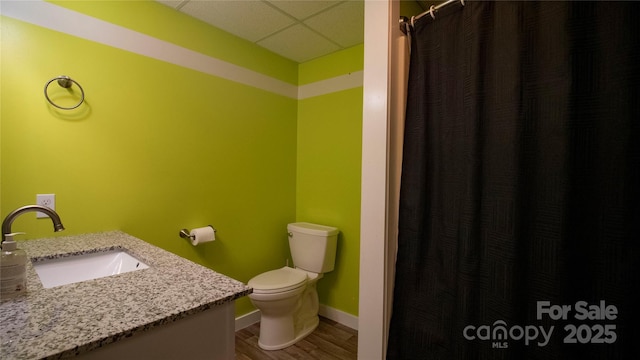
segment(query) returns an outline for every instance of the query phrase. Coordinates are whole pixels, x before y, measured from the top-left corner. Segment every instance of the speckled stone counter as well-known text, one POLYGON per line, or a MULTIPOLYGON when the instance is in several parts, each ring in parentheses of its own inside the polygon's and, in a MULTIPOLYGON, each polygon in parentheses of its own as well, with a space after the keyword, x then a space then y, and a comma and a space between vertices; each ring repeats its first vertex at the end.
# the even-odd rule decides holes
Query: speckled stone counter
POLYGON ((21 359, 62 358, 89 351, 145 331, 234 300, 251 293, 251 288, 242 283, 166 251, 120 231, 107 232, 74 236, 18 241, 18 247, 24 249, 31 259, 60 257, 66 254, 78 254, 115 249, 123 249, 148 265, 147 269, 46 289, 42 285, 30 261, 27 265, 27 295, 0 302, 0 359, 21 359))

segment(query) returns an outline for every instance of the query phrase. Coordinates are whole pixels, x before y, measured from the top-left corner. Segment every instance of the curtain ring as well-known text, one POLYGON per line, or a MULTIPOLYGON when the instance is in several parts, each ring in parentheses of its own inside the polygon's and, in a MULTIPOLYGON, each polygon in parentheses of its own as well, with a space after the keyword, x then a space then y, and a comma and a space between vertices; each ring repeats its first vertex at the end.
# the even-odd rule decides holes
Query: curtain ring
POLYGON ((79 83, 69 77, 65 75, 61 75, 50 80, 45 84, 44 89, 44 94, 47 101, 52 105, 60 109, 67 110, 71 110, 76 108, 80 106, 84 102, 85 94, 83 89, 79 83), (50 84, 57 79, 57 81, 59 86, 66 88, 70 88, 75 83, 81 92, 81 98, 79 102, 75 105, 71 107, 63 107, 56 104, 50 99, 48 95, 47 90, 50 84))
POLYGON ((431 5, 429 12, 430 16, 431 14, 432 19, 436 20, 435 19, 434 10, 435 10, 435 6, 433 5, 431 5))
POLYGON ((465 6, 465 0, 460 0, 460 3, 463 5, 461 6, 465 6))
POLYGON ((415 16, 412 16, 411 19, 411 27, 414 28, 416 27, 414 27, 415 21, 415 16))

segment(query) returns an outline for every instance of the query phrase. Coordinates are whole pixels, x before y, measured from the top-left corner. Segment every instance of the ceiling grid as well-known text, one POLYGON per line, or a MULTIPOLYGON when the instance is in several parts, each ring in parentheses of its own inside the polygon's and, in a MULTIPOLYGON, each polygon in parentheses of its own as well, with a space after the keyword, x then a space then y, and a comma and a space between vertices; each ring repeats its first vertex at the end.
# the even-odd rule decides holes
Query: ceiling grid
POLYGON ((364 0, 333 1, 313 0, 180 0, 156 0, 161 3, 239 37, 247 40, 289 59, 300 63, 363 43, 364 33, 364 0))

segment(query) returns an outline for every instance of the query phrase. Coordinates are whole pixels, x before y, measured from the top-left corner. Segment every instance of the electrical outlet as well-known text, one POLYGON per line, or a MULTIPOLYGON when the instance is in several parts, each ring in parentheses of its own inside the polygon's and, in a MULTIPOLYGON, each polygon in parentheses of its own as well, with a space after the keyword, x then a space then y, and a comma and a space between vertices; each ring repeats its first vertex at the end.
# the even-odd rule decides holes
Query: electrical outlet
MULTIPOLYGON (((37 198, 36 201, 37 205, 45 206, 53 210, 55 210, 55 194, 37 194, 37 198)), ((37 212, 36 214, 36 218, 44 218, 48 217, 47 215, 41 212, 37 212)))

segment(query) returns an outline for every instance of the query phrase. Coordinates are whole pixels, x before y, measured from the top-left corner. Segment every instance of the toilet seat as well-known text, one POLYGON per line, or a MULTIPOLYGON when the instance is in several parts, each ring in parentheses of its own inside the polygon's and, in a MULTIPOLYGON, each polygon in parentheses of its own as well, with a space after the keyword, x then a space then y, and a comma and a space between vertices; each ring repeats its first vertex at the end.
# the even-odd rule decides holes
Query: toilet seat
POLYGON ((253 293, 258 294, 268 294, 286 292, 300 287, 305 285, 307 278, 307 273, 303 271, 285 266, 285 267, 260 274, 249 280, 248 285, 253 288, 253 293))

